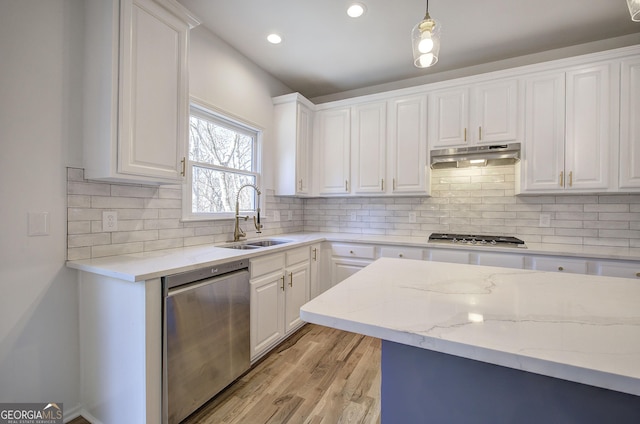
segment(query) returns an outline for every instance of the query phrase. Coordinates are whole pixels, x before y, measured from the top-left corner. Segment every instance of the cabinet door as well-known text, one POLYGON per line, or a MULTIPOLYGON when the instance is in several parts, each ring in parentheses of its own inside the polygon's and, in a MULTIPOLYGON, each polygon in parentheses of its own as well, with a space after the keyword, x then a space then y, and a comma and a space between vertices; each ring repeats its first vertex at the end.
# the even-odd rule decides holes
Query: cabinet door
POLYGON ((250 317, 251 327, 251 355, 252 359, 263 353, 270 347, 281 339, 285 334, 285 327, 283 317, 284 310, 285 276, 280 272, 251 280, 251 297, 250 301, 251 307, 251 313, 250 317))
POLYGON ((623 61, 621 74, 622 78, 621 85, 620 136, 619 187, 623 189, 640 189, 640 58, 634 58, 634 59, 623 61))
POLYGON ((396 258, 409 259, 419 260, 423 260, 424 256, 424 250, 420 248, 412 247, 387 246, 380 248, 380 257, 396 258))
POLYGON ((322 290, 320 278, 321 278, 321 266, 320 262, 322 257, 321 243, 317 243, 312 245, 311 246, 310 269, 310 281, 309 285, 310 293, 309 295, 311 300, 312 299, 319 295, 323 290, 322 290))
POLYGON ((502 267, 508 268, 523 269, 524 267, 524 255, 516 255, 501 253, 487 253, 483 252, 481 253, 477 253, 476 263, 480 265, 502 267))
POLYGON ((365 267, 373 261, 333 257, 331 260, 331 272, 332 276, 331 281, 333 286, 334 286, 365 267))
POLYGON ((585 190, 603 190, 610 188, 610 169, 611 149, 616 140, 611 138, 612 123, 611 80, 611 64, 604 64, 570 71, 566 75, 567 79, 566 108, 565 185, 566 189, 585 190))
POLYGON ((177 181, 182 180, 188 130, 187 41, 188 25, 152 0, 124 0, 121 5, 121 53, 119 87, 120 96, 119 101, 118 172, 177 181))
POLYGON ((525 80, 525 136, 522 166, 523 176, 522 180, 523 184, 522 191, 527 192, 550 191, 563 191, 561 184, 561 175, 564 171, 565 117, 565 73, 555 73, 530 77, 525 80))
POLYGON ((285 333, 288 333, 300 327, 304 323, 300 318, 300 309, 309 299, 310 267, 309 262, 307 262, 287 269, 285 273, 285 291, 286 295, 285 322, 285 333))
POLYGON ((493 82, 476 86, 473 92, 474 102, 473 128, 468 129, 474 134, 470 137, 478 144, 488 144, 513 141, 517 140, 517 120, 518 114, 517 93, 518 87, 517 80, 502 80, 504 81, 493 82))
POLYGON ((348 194, 350 190, 349 183, 350 157, 350 108, 320 111, 317 116, 318 133, 319 177, 318 189, 320 194, 348 194))
POLYGON ((452 89, 437 91, 430 94, 429 111, 429 144, 430 148, 444 148, 454 146, 462 146, 467 144, 467 130, 469 118, 469 96, 467 88, 462 87, 452 89))
POLYGON ((431 187, 428 180, 427 165, 427 95, 422 95, 396 98, 389 102, 388 137, 388 155, 390 159, 390 170, 391 184, 387 183, 387 192, 390 188, 393 193, 428 193, 431 187))
POLYGON ((353 161, 353 193, 383 193, 385 189, 386 161, 386 102, 354 106, 352 110, 353 116, 351 141, 353 161))
POLYGON ((468 251, 449 249, 432 249, 428 255, 429 260, 433 261, 453 263, 470 264, 470 255, 468 251))
POLYGON ((595 267, 594 273, 597 275, 626 278, 640 279, 640 264, 637 263, 625 262, 603 261, 599 261, 594 263, 595 267))
POLYGON ((313 129, 313 114, 312 110, 302 104, 298 104, 297 109, 296 164, 296 193, 301 194, 310 194, 310 178, 311 174, 310 159, 310 152, 313 129))
POLYGON ((544 271, 553 272, 562 272, 582 274, 587 274, 587 260, 579 259, 556 257, 545 257, 533 256, 528 258, 529 264, 528 268, 544 271))

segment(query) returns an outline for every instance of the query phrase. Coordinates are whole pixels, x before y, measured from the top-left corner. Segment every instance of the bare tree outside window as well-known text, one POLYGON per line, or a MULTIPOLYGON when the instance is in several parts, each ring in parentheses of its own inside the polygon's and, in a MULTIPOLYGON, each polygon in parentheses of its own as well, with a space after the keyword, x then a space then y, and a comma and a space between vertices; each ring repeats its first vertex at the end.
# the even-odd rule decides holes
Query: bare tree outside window
MULTIPOLYGON (((202 112, 194 113, 193 109, 190 122, 189 158, 191 168, 192 186, 192 213, 198 214, 235 212, 235 203, 238 190, 243 184, 256 184, 257 180, 255 152, 257 132, 240 126, 214 115, 209 116, 202 112)), ((255 193, 250 190, 242 190, 240 198, 240 210, 245 211, 255 210, 255 193)))

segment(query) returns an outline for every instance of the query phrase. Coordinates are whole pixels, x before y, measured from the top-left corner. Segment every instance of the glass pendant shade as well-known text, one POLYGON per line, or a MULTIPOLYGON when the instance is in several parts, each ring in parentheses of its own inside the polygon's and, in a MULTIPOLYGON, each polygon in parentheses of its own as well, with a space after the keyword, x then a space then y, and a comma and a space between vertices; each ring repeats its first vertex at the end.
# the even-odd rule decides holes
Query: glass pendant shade
POLYGON ((437 63, 440 47, 440 35, 441 27, 440 23, 432 19, 427 12, 425 18, 414 27, 412 31, 412 42, 414 65, 419 68, 424 68, 432 66, 437 63))
POLYGON ((633 21, 640 22, 640 0, 627 0, 628 7, 633 21))

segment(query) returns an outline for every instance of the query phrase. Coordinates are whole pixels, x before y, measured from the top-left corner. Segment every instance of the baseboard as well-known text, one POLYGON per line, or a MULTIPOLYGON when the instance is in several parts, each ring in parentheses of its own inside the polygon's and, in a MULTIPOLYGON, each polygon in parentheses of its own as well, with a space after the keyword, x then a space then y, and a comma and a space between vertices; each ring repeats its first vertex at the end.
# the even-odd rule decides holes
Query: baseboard
POLYGON ((80 406, 77 406, 68 411, 65 410, 63 421, 66 423, 81 416, 92 424, 103 424, 99 420, 94 417, 87 411, 80 406))

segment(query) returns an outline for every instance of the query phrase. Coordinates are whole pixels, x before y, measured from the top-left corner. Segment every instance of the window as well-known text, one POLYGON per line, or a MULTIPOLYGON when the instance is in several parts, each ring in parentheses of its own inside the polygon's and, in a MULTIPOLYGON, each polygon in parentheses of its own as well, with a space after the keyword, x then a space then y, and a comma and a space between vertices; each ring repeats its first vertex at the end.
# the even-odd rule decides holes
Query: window
MULTIPOLYGON (((196 219, 209 218, 227 219, 235 216, 235 206, 238 189, 245 184, 259 185, 257 153, 259 131, 199 106, 192 105, 189 126, 189 154, 186 196, 184 204, 187 217, 196 219)), ((244 212, 256 210, 256 190, 246 189, 241 192, 239 200, 240 210, 244 212)))

